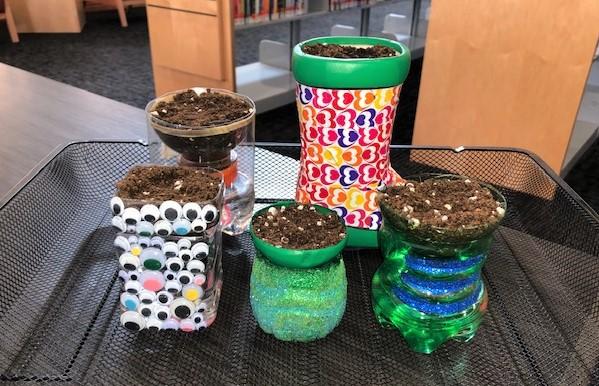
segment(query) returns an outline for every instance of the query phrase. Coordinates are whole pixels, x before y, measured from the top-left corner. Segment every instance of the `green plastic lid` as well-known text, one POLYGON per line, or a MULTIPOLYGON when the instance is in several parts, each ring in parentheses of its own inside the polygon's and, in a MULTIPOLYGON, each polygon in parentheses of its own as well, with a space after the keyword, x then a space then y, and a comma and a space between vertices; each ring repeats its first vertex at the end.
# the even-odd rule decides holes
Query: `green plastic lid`
POLYGON ((321 37, 308 40, 298 44, 294 47, 292 55, 292 63, 293 75, 298 83, 309 86, 332 89, 373 89, 397 86, 404 82, 408 74, 411 62, 410 52, 406 46, 399 42, 382 38, 355 36, 349 37, 321 37), (392 57, 345 59, 317 56, 304 53, 301 48, 305 45, 312 45, 318 43, 348 45, 381 45, 389 47, 396 51, 397 55, 392 57))

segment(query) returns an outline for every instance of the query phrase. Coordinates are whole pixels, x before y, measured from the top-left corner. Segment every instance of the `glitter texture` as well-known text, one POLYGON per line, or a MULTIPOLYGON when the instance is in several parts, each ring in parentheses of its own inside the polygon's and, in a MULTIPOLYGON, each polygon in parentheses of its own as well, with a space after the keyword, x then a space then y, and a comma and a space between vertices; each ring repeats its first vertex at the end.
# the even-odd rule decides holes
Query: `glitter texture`
POLYGON ((336 258, 332 262, 320 267, 305 269, 291 269, 275 265, 266 259, 258 253, 253 263, 250 285, 250 300, 254 316, 263 330, 281 340, 290 341, 309 341, 321 338, 330 333, 339 323, 345 310, 347 293, 347 282, 344 264, 342 258, 336 258))

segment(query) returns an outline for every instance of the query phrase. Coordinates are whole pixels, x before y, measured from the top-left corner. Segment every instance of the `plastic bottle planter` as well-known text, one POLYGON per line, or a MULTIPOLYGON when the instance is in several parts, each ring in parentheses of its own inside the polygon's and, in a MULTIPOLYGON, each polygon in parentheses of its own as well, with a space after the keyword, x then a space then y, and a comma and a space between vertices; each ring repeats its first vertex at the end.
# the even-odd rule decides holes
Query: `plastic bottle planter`
MULTIPOLYGON (((429 354, 448 340, 468 341, 474 337, 487 308, 488 299, 481 272, 492 242, 492 233, 500 222, 484 227, 466 229, 460 234, 451 234, 438 230, 432 233, 422 234, 410 228, 403 218, 381 203, 383 223, 379 233, 380 247, 385 260, 376 272, 372 282, 372 297, 374 312, 381 325, 398 328, 412 350, 429 354)), ((505 198, 493 187, 486 185, 503 209, 507 208, 505 198)))
POLYGON ((113 213, 112 224, 118 231, 114 241, 120 269, 119 276, 124 283, 120 299, 121 312, 120 321, 123 326, 134 331, 145 329, 156 330, 178 330, 189 332, 205 329, 215 321, 222 282, 221 250, 222 238, 220 220, 224 188, 221 181, 218 193, 213 199, 202 202, 148 201, 131 200, 114 197, 109 204, 113 213))
MULTIPOLYGON (((257 237, 250 226, 251 235, 257 250, 252 269, 250 285, 250 300, 254 316, 261 328, 268 334, 272 334, 278 339, 288 341, 310 341, 325 337, 339 324, 345 310, 347 293, 347 280, 341 252, 346 244, 346 238, 334 246, 311 250, 298 250, 278 248, 257 237)), ((325 208, 316 207, 322 213, 328 214, 332 212, 325 208)), ((254 215, 259 216, 269 209, 265 208, 254 215)), ((283 203, 272 206, 280 207, 283 203)))
POLYGON ((199 95, 206 93, 215 93, 227 95, 241 100, 251 106, 248 115, 237 120, 223 125, 201 126, 195 127, 172 124, 161 119, 152 113, 156 104, 162 101, 172 101, 174 96, 188 90, 179 90, 165 94, 149 102, 146 108, 146 113, 150 138, 154 131, 164 144, 180 154, 179 163, 183 166, 208 167, 215 168, 223 173, 225 183, 224 204, 222 216, 223 232, 233 235, 242 234, 247 228, 253 211, 254 195, 254 160, 255 144, 254 140, 255 124, 255 110, 254 103, 247 97, 227 90, 217 89, 209 89, 196 87, 192 89, 199 95))
POLYGON ((376 200, 376 190, 379 186, 394 183, 400 178, 390 166, 389 147, 401 86, 407 76, 410 64, 410 53, 403 44, 385 39, 365 37, 322 37, 299 43, 293 50, 293 74, 298 83, 296 97, 300 121, 300 135, 302 146, 296 201, 304 203, 312 203, 335 209, 348 225, 348 246, 377 247, 376 231, 380 225, 381 217, 376 200), (390 47, 397 52, 397 56, 378 58, 356 59, 342 59, 315 56, 304 53, 301 47, 316 43, 351 45, 382 45, 390 47))

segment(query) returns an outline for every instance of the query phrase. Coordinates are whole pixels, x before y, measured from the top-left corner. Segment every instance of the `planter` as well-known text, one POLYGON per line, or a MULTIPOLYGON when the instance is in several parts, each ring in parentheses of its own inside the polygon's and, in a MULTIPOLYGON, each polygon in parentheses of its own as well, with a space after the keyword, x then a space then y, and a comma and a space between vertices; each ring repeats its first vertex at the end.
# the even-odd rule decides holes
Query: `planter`
POLYGON ((252 101, 245 96, 221 89, 192 88, 188 90, 181 90, 165 94, 149 102, 146 108, 148 126, 166 146, 180 154, 179 165, 191 167, 210 167, 219 170, 223 175, 225 186, 225 201, 223 213, 223 230, 231 235, 239 234, 247 230, 253 209, 254 193, 253 177, 254 173, 254 141, 255 107, 252 101))
POLYGON ((134 331, 145 329, 155 330, 174 329, 190 332, 203 329, 211 325, 216 317, 222 283, 221 250, 221 215, 224 187, 221 173, 213 169, 172 167, 155 165, 133 167, 117 185, 117 195, 109 202, 113 213, 112 224, 117 230, 114 243, 120 268, 119 276, 123 281, 123 292, 120 299, 121 307, 121 322, 124 327, 134 331))
POLYGON ((376 200, 377 187, 392 185, 401 180, 390 166, 389 149, 395 115, 402 83, 406 79, 410 64, 410 53, 403 44, 386 39, 365 37, 326 37, 308 40, 296 46, 293 51, 293 74, 298 83, 296 91, 302 148, 296 198, 297 202, 318 204, 335 210, 348 226, 349 246, 377 247, 376 232, 380 226, 381 216, 376 200), (353 58, 349 59, 317 56, 305 53, 302 48, 317 43, 356 46, 372 46, 379 45, 390 48, 393 56, 374 58, 353 58))
MULTIPOLYGON (((273 242, 264 238, 260 229, 266 224, 278 223, 280 217, 289 216, 290 221, 295 221, 296 215, 290 213, 291 208, 302 208, 294 203, 285 202, 263 209, 255 214, 250 229, 257 251, 253 264, 250 285, 250 300, 254 316, 260 327, 267 333, 272 334, 278 339, 289 341, 310 341, 325 337, 338 325, 344 313, 347 294, 347 282, 343 260, 340 254, 346 242, 345 228, 334 211, 321 207, 313 207, 314 211, 322 216, 324 220, 307 220, 302 226, 320 227, 322 233, 331 228, 330 233, 340 235, 334 242, 324 242, 322 248, 301 249, 281 247, 288 242, 287 238, 292 239, 293 233, 281 232, 281 242, 273 242), (259 221, 266 218, 269 223, 259 221), (335 222, 335 227, 327 228, 335 222)), ((320 244, 312 235, 306 238, 320 244)), ((307 205, 303 210, 312 211, 307 205)))
POLYGON ((430 353, 448 340, 468 341, 474 337, 487 307, 487 293, 482 278, 481 271, 493 240, 492 234, 505 214, 506 202, 501 193, 491 186, 474 182, 459 176, 426 176, 420 180, 438 184, 448 180, 464 182, 464 186, 453 185, 459 192, 447 193, 446 187, 422 186, 419 182, 399 188, 390 188, 378 196, 383 216, 383 223, 379 233, 380 245, 385 260, 375 274, 372 284, 372 296, 375 315, 381 324, 399 329, 409 346, 416 352, 430 353), (414 198, 410 194, 417 195, 429 188, 429 199, 422 196, 414 198), (395 200, 403 200, 403 207, 398 207, 395 200))

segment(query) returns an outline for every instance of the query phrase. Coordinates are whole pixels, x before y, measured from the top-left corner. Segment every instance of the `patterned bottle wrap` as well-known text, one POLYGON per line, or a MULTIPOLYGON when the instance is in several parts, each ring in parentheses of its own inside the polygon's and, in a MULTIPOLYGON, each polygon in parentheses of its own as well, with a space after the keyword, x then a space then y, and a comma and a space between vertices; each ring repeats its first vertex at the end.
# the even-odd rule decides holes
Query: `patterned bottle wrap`
POLYGON ((375 201, 376 191, 380 186, 399 182, 402 178, 390 167, 389 150, 393 126, 401 85, 393 87, 368 90, 338 90, 310 87, 299 84, 295 90, 300 121, 301 153, 300 166, 296 198, 297 202, 318 204, 335 210, 344 220, 348 226, 378 230, 382 217, 375 201))

